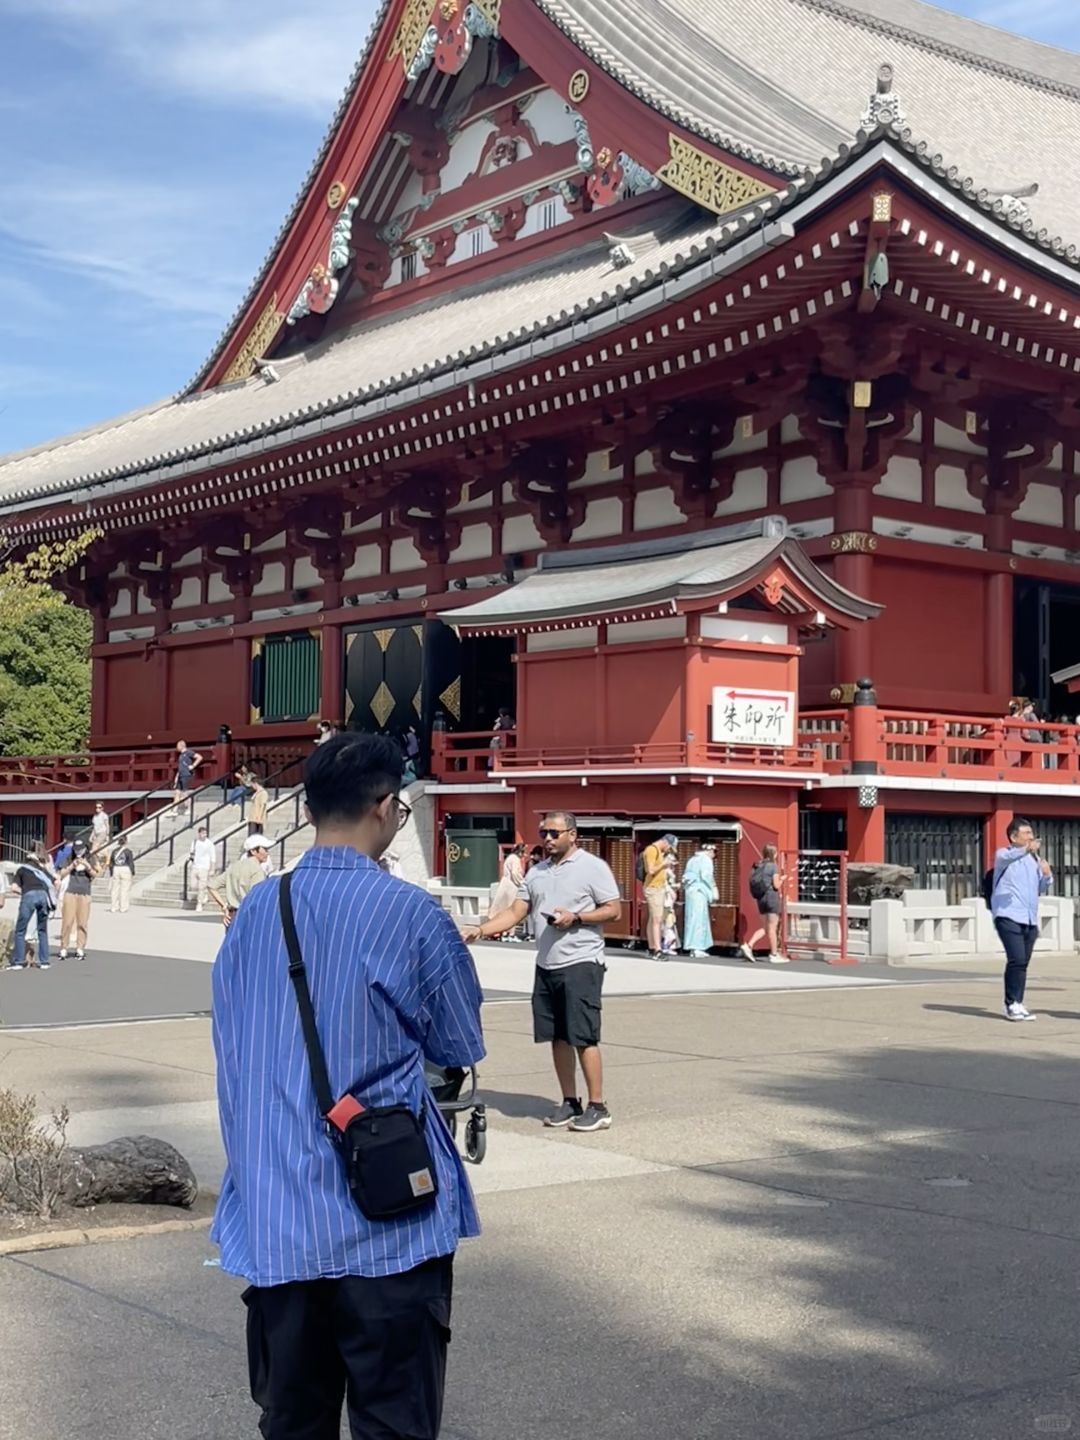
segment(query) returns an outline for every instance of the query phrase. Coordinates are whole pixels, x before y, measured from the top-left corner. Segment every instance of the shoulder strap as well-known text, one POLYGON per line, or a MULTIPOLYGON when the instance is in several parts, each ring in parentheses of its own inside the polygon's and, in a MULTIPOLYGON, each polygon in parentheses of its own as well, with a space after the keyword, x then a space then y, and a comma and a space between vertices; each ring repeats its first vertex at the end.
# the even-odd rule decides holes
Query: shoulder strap
POLYGON ((279 887, 279 908, 289 960, 289 976, 295 989, 303 1036, 319 1111, 325 1117, 333 1108, 335 1103, 330 1084, 323 1050, 319 1039, 305 966, 298 939, 291 896, 292 871, 282 877, 279 887))

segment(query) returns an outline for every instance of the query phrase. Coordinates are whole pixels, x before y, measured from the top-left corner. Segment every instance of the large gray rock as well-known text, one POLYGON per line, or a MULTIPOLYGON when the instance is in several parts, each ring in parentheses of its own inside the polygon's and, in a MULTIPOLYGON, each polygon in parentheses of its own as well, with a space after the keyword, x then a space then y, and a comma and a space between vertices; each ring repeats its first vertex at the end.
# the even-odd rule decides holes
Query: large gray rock
POLYGON ((848 903, 864 906, 877 899, 900 899, 906 891, 914 886, 914 871, 911 867, 883 864, 848 862, 847 873, 848 903))
POLYGON ((192 1168, 180 1153, 165 1141, 139 1134, 92 1147, 71 1147, 64 1152, 63 1163, 62 1200, 74 1206, 88 1206, 109 1203, 162 1204, 190 1208, 198 1197, 198 1184, 192 1168))

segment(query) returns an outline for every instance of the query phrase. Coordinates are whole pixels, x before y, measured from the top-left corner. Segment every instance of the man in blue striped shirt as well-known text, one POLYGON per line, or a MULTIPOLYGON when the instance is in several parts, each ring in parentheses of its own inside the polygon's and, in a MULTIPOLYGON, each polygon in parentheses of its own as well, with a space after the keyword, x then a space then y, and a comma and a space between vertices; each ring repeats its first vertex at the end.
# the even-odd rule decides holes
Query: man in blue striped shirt
POLYGON ((279 880, 263 882, 244 899, 226 936, 213 974, 213 1022, 219 1106, 227 1166, 213 1231, 226 1271, 247 1277, 248 1347, 252 1395, 263 1411, 260 1428, 265 1440, 337 1440, 345 1392, 353 1437, 435 1437, 439 1430, 449 1326, 453 1254, 461 1237, 479 1233, 475 1204, 456 1147, 425 1085, 424 1062, 463 1067, 482 1059, 481 994, 472 959, 448 915, 423 891, 383 872, 376 862, 409 814, 398 798, 402 769, 400 747, 385 737, 339 735, 317 748, 304 766, 307 811, 316 828, 315 845, 298 861, 291 886, 296 925, 333 1094, 352 1092, 365 1107, 407 1104, 418 1115, 426 1098, 426 1134, 439 1190, 430 1204, 390 1221, 367 1220, 350 1195, 341 1159, 319 1115, 279 918, 279 880))

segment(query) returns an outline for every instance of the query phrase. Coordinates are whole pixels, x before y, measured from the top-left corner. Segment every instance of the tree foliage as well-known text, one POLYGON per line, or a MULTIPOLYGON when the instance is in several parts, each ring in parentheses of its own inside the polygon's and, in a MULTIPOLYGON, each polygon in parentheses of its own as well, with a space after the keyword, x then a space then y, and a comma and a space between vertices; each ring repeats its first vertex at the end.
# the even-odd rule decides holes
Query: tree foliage
POLYGON ((93 625, 89 614, 70 602, 49 583, 78 562, 100 532, 89 530, 69 540, 44 543, 19 559, 7 559, 0 567, 0 754, 17 755, 60 753, 85 747, 90 719, 90 649, 93 625))

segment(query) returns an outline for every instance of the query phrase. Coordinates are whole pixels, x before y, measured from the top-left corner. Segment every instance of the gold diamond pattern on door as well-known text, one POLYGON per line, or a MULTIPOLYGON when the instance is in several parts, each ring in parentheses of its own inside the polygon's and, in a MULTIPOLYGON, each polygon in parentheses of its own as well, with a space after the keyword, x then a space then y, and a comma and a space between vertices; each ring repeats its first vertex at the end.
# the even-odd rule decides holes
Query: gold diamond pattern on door
POLYGON ((384 727, 395 706, 394 698, 384 681, 378 687, 370 702, 370 707, 380 728, 384 727))

